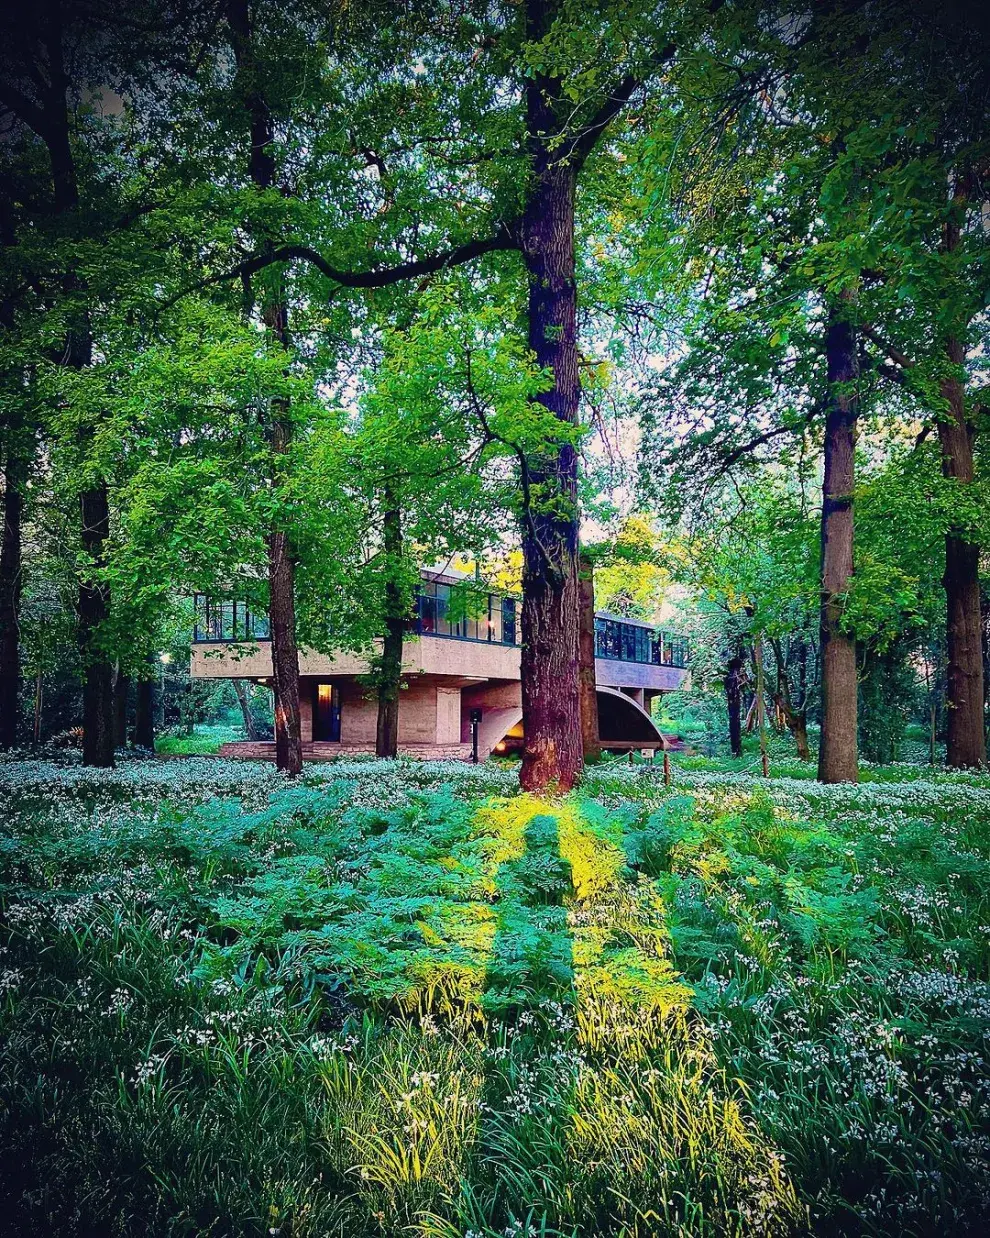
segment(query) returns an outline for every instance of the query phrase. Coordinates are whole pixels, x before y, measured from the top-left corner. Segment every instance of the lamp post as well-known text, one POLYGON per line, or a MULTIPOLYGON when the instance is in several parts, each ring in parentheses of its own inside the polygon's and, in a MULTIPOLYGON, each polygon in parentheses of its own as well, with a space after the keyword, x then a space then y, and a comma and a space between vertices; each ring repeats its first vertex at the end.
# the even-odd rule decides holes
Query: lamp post
POLYGON ((165 722, 165 668, 172 661, 171 656, 167 651, 159 654, 160 674, 159 684, 160 726, 164 728, 165 722))

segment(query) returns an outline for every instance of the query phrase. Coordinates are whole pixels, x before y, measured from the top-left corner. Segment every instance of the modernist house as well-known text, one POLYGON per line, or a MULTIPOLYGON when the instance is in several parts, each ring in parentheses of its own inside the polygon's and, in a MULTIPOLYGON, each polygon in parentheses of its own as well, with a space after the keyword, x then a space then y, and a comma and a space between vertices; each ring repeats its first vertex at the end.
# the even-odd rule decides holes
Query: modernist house
MULTIPOLYGON (((487 592, 454 572, 424 570, 403 652, 404 688, 399 703, 399 747, 403 754, 468 758, 472 751, 472 723, 476 724, 479 757, 521 747, 522 729, 518 603, 513 597, 487 592)), ((642 622, 600 613, 596 617, 596 667, 600 737, 606 750, 611 740, 622 748, 636 741, 656 744, 662 738, 649 713, 652 699, 680 687, 686 678, 687 642, 642 622)), ((374 751, 378 703, 362 678, 369 672, 366 658, 346 653, 329 656, 301 649, 300 666, 302 736, 308 756, 374 751)), ((241 602, 213 602, 200 594, 196 599, 196 622, 190 672, 195 679, 236 678, 270 684, 272 670, 266 617, 254 615, 241 602)), ((221 750, 227 755, 263 755, 275 745, 231 744, 221 750)))

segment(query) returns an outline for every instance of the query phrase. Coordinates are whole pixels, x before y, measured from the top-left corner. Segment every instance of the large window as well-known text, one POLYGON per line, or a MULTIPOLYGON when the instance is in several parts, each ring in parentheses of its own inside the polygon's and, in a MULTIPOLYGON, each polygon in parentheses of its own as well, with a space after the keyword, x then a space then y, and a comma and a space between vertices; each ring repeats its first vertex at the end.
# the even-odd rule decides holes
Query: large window
POLYGON ((415 629, 419 634, 449 637, 464 640, 512 644, 516 644, 515 600, 482 592, 469 586, 424 580, 418 590, 415 603, 415 629))
POLYGON ((269 623, 267 615, 253 613, 244 601, 212 599, 203 594, 196 594, 194 601, 195 609, 194 642, 227 642, 269 640, 269 623))
POLYGON ((652 628, 608 618, 596 617, 595 626, 596 658, 660 665, 667 665, 683 668, 687 665, 688 650, 687 641, 680 637, 673 637, 652 628))
POLYGON ((683 637, 664 634, 663 639, 662 660, 663 664, 683 669, 688 666, 689 648, 688 641, 683 637))

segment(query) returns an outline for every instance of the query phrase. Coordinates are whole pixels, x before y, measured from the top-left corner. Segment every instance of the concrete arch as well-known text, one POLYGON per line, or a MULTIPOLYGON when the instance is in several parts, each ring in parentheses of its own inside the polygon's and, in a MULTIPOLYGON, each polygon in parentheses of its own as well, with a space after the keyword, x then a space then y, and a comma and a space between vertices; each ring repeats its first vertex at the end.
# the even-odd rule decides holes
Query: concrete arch
MULTIPOLYGON (((641 740, 647 742, 666 741, 649 714, 633 698, 614 688, 599 686, 596 690, 599 708, 599 733, 602 746, 607 748, 610 740, 626 742, 641 740)), ((479 727, 479 753, 491 754, 501 742, 510 748, 517 745, 510 733, 521 728, 523 714, 520 706, 485 710, 479 727)))
POLYGON ((663 741, 663 737, 650 715, 636 700, 615 688, 599 686, 596 690, 599 710, 599 735, 602 746, 607 748, 609 740, 626 742, 640 740, 648 742, 663 741))

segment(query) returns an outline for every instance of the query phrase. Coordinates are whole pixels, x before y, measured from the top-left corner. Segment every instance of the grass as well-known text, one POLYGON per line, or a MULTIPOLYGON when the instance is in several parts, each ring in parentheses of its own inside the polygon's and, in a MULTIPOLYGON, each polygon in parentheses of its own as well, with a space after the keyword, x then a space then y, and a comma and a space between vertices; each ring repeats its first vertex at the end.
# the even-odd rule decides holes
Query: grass
POLYGON ((129 762, 113 773, 31 762, 1 764, 0 1214, 9 1233, 371 1235, 492 1238, 538 1235, 982 1234, 990 1218, 990 1079, 985 1065, 990 1019, 990 779, 898 767, 873 770, 860 788, 823 788, 786 767, 771 782, 703 758, 680 758, 669 790, 650 767, 600 766, 570 798, 546 802, 515 794, 511 769, 361 760, 320 766, 291 786, 265 766, 217 761, 129 762))
POLYGON ((200 756, 216 754, 223 744, 244 739, 244 731, 240 726, 199 724, 192 735, 176 735, 156 738, 155 748, 157 755, 178 756, 200 756))

